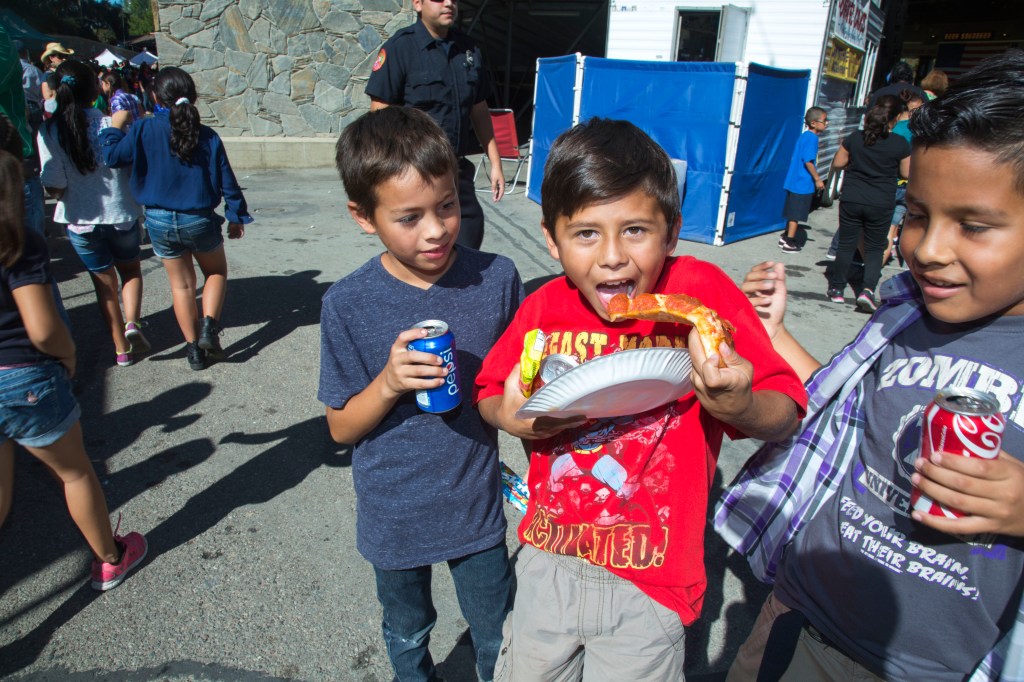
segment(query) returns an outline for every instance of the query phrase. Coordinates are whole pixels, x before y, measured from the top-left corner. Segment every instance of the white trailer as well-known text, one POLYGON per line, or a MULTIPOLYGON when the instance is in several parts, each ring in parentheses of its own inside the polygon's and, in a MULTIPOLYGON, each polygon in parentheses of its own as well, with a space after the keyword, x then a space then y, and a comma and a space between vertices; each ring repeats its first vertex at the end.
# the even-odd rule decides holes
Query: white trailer
MULTIPOLYGON (((786 69, 810 69, 811 77, 806 106, 821 106, 829 112, 830 130, 821 140, 818 166, 825 175, 840 141, 860 124, 864 103, 871 86, 884 17, 877 0, 737 0, 729 5, 716 0, 612 0, 610 4, 606 56, 610 58, 658 61, 713 61, 751 63, 786 69)), ((830 177, 828 199, 837 191, 839 179, 830 177)))

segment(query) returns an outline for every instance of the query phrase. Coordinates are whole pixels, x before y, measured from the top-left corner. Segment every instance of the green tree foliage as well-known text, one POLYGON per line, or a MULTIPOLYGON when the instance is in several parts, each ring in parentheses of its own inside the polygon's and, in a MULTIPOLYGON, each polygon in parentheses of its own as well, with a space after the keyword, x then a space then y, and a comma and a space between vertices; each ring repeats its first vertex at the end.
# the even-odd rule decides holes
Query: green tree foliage
POLYGON ((152 9, 149 0, 125 0, 125 11, 128 17, 128 33, 133 36, 149 33, 154 30, 154 25, 152 9))
MULTIPOLYGON (((125 8, 108 0, 0 0, 0 6, 12 10, 34 28, 45 34, 74 35, 110 43, 122 41, 127 37, 123 33, 126 27, 131 34, 131 28, 125 20, 125 8)), ((148 18, 145 27, 133 34, 148 33, 153 30, 152 14, 149 1, 139 3, 148 18)))

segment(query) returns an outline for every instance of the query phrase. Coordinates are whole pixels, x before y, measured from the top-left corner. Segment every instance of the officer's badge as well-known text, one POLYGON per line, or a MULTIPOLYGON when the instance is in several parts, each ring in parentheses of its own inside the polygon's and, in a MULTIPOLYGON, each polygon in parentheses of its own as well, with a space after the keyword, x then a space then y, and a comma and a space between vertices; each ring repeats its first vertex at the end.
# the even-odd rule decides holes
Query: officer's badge
POLYGON ((371 71, 375 72, 382 68, 386 60, 386 51, 382 48, 379 52, 371 71))
POLYGON ((473 54, 471 50, 467 50, 466 55, 466 63, 467 67, 474 67, 474 59, 473 54))

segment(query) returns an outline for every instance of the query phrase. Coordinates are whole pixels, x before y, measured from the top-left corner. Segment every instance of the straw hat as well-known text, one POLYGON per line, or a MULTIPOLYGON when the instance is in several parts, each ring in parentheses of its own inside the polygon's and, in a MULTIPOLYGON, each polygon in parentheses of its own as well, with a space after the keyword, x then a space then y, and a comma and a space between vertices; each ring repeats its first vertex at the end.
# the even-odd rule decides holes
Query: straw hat
POLYGON ((46 63, 47 58, 52 55, 55 54, 66 56, 74 54, 74 50, 66 48, 59 42, 51 42, 46 45, 46 48, 40 58, 41 62, 46 63))

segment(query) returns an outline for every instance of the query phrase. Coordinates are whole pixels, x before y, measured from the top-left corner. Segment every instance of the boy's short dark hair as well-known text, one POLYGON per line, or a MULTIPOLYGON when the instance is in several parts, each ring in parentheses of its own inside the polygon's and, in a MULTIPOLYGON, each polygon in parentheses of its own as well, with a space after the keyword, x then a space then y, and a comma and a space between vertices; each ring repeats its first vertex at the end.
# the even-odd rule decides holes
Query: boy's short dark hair
POLYGON ((553 234, 557 218, 561 216, 571 216, 590 206, 615 201, 639 189, 656 199, 668 222, 670 235, 680 214, 680 196, 675 170, 667 153, 649 136, 635 125, 626 121, 593 118, 559 135, 552 147, 545 165, 542 187, 542 213, 546 228, 553 234))
POLYGON ((809 107, 805 113, 804 121, 808 127, 813 122, 823 120, 827 115, 826 110, 817 106, 809 107))
POLYGON ((372 214, 378 205, 377 186, 413 168, 423 179, 434 179, 448 175, 455 179, 458 175, 458 162, 447 136, 433 119, 422 111, 405 107, 390 107, 366 113, 345 128, 336 144, 336 165, 349 199, 368 214, 372 214))
POLYGON ((922 105, 910 120, 913 147, 926 147, 935 146, 974 147, 994 155, 999 162, 1012 164, 1016 175, 1016 189, 1024 195, 1024 91, 1024 51, 1010 50, 1003 54, 986 59, 954 82, 943 96, 922 105))

